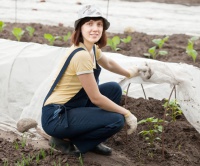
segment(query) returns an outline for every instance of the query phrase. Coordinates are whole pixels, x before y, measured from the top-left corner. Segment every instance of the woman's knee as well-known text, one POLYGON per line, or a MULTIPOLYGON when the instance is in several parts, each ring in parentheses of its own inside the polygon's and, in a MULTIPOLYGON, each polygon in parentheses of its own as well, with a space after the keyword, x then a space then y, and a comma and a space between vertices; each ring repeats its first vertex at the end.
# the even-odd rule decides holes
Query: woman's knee
POLYGON ((118 113, 114 113, 113 116, 113 121, 112 122, 114 123, 110 124, 110 127, 116 128, 118 130, 122 129, 125 123, 125 121, 124 116, 118 113))

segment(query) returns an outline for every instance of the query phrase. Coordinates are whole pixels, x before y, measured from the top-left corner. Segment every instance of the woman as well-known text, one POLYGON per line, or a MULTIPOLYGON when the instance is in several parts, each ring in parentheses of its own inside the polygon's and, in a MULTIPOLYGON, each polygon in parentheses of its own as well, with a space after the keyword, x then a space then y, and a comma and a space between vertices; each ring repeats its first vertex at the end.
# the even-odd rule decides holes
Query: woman
POLYGON ((117 63, 103 55, 100 49, 106 45, 107 40, 105 31, 109 28, 110 24, 107 19, 103 17, 100 10, 96 7, 92 5, 86 5, 79 12, 78 18, 75 22, 75 30, 72 36, 72 42, 73 44, 62 61, 58 70, 59 74, 67 58, 69 63, 63 71, 63 75, 58 76, 55 82, 46 98, 42 111, 42 126, 45 132, 51 136, 50 145, 68 154, 74 154, 85 153, 89 151, 105 155, 111 155, 112 149, 101 143, 123 129, 125 120, 130 128, 128 131, 130 135, 137 128, 137 118, 128 110, 120 106, 119 105, 122 95, 122 91, 119 85, 114 82, 110 82, 98 85, 98 80, 101 69, 100 66, 110 71, 130 78, 131 77, 138 76, 141 71, 144 77, 149 75, 149 71, 147 67, 141 70, 135 67, 131 69, 127 70, 118 65, 117 63))

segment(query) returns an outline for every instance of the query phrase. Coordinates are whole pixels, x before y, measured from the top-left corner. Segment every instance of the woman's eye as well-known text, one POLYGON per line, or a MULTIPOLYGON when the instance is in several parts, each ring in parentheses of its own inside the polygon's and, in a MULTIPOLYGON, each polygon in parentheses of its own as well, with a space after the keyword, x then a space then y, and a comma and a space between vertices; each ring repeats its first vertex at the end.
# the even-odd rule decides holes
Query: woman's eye
POLYGON ((99 25, 100 27, 104 25, 102 23, 98 23, 98 27, 99 25))

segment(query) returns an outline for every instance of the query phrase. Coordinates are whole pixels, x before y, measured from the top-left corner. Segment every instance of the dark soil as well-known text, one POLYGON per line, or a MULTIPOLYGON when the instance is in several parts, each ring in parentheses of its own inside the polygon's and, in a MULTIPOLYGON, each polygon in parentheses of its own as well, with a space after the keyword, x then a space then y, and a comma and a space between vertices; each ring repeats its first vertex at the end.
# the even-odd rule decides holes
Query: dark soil
MULTIPOLYGON (((163 135, 158 133, 157 135, 161 140, 154 141, 152 145, 149 145, 147 141, 138 133, 144 130, 147 130, 147 125, 143 124, 138 125, 137 131, 133 134, 129 136, 126 135, 126 125, 121 131, 106 142, 107 145, 113 148, 113 155, 109 157, 102 156, 90 153, 85 154, 82 159, 85 166, 140 166, 144 165, 153 166, 200 166, 200 134, 191 126, 183 115, 180 115, 173 123, 171 117, 167 115, 167 123, 165 123, 163 135)), ((22 141, 18 136, 13 140, 9 138, 5 140, 5 132, 2 131, 0 135, 0 165, 23 165, 22 161, 27 161, 27 165, 63 165, 76 166, 81 165, 81 160, 75 157, 66 155, 48 148, 39 148, 31 144, 27 143, 25 147, 22 146, 22 141), (45 158, 42 154, 42 149, 45 153, 45 158), (17 143, 19 146, 17 149, 17 143)), ((69 27, 63 27, 62 25, 54 26, 50 26, 33 23, 27 24, 22 24, 6 23, 7 25, 0 35, 1 38, 16 40, 10 31, 15 27, 20 27, 24 29, 28 25, 35 28, 35 32, 33 37, 29 37, 27 30, 21 40, 23 42, 34 42, 42 44, 49 44, 47 40, 43 37, 43 33, 49 33, 55 36, 63 36, 74 30, 69 27)), ((164 56, 159 56, 155 59, 167 62, 185 63, 200 67, 200 58, 198 55, 195 64, 192 59, 192 58, 187 55, 185 50, 189 38, 192 37, 182 34, 176 34, 169 36, 169 40, 165 43, 162 49, 168 51, 168 55, 164 56)), ((163 119, 164 111, 163 105, 164 101, 157 100, 152 98, 146 99, 141 98, 137 99, 123 96, 121 104, 132 111, 132 112, 138 119, 138 121, 151 117, 163 119)), ((119 53, 129 56, 135 56, 145 58, 143 54, 148 52, 148 48, 155 46, 151 39, 162 38, 165 36, 151 35, 136 32, 132 33, 120 34, 114 34, 108 33, 108 37, 110 38, 117 35, 121 38, 127 37, 129 35, 133 37, 131 43, 126 44, 122 43, 118 46, 120 49, 119 53)), ((70 41, 65 42, 60 40, 56 40, 53 46, 64 47, 70 47, 70 41)), ((200 55, 200 39, 194 44, 194 48, 200 55)), ((106 46, 102 51, 113 52, 110 47, 106 46)), ((194 4, 198 3, 200 1, 196 0, 194 4)))

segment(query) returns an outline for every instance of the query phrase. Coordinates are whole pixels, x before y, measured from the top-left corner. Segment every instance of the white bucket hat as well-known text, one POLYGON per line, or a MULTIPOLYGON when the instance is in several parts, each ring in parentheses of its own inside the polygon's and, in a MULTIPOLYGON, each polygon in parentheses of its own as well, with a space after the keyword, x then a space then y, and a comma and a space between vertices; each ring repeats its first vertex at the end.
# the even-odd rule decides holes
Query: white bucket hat
POLYGON ((103 18, 105 25, 105 30, 107 30, 109 28, 110 24, 106 18, 104 17, 103 17, 102 13, 99 8, 93 5, 86 5, 82 7, 78 12, 78 18, 75 22, 74 24, 74 28, 76 29, 78 24, 81 20, 82 19, 88 17, 99 17, 103 18))

